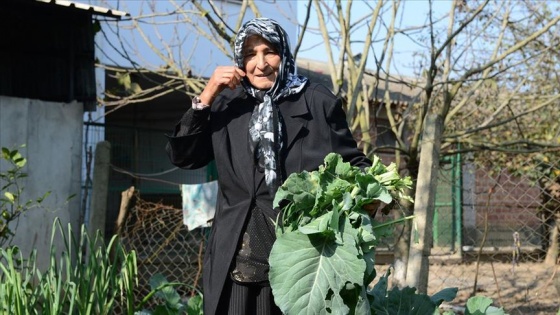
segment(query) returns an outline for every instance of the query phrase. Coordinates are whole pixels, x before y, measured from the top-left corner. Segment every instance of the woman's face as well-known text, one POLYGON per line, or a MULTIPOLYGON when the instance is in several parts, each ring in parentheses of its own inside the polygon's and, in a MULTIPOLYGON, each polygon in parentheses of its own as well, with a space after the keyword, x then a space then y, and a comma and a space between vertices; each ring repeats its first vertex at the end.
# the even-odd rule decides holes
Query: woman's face
POLYGON ((281 59, 278 53, 272 45, 265 39, 257 35, 252 35, 245 40, 242 52, 244 58, 243 60, 244 68, 248 80, 254 87, 260 90, 267 90, 272 87, 276 79, 281 62, 281 59))

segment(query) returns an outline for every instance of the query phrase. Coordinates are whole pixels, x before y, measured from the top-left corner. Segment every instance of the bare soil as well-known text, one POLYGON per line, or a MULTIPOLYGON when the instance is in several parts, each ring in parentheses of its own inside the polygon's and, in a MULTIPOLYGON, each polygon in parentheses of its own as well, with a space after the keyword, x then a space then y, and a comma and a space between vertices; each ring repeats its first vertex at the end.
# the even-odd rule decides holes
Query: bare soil
MULTIPOLYGON (((506 313, 512 315, 557 315, 560 309, 560 291, 556 289, 556 285, 560 286, 560 266, 547 266, 542 263, 523 262, 515 266, 510 263, 494 262, 481 262, 479 266, 475 263, 449 264, 430 264, 428 294, 431 295, 445 288, 455 287, 459 289, 457 297, 454 301, 445 304, 446 308, 453 310, 457 314, 462 314, 468 298, 474 295, 481 295, 493 299, 495 307, 503 307, 506 313)), ((384 273, 388 265, 375 266, 379 274, 384 273)))

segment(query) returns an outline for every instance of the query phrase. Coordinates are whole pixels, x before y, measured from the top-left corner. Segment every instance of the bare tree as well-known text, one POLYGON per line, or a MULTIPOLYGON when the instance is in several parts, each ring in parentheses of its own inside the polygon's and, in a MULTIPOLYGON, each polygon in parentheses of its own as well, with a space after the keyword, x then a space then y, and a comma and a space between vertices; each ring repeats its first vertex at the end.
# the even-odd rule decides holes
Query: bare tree
MULTIPOLYGON (((441 155, 450 155, 459 152, 500 152, 520 155, 558 147, 558 143, 539 138, 543 131, 537 132, 529 125, 521 126, 521 121, 530 121, 537 115, 548 112, 560 102, 557 90, 527 89, 527 81, 539 75, 545 62, 558 39, 558 16, 538 13, 546 11, 546 3, 509 1, 496 2, 486 1, 450 1, 448 12, 436 17, 431 0, 426 2, 430 7, 426 24, 406 27, 399 25, 396 18, 406 3, 395 1, 387 3, 377 2, 375 7, 362 16, 370 16, 365 46, 375 42, 383 42, 382 49, 374 54, 377 66, 376 73, 370 73, 354 61, 351 46, 351 1, 345 2, 346 8, 342 9, 342 2, 336 0, 334 4, 314 2, 329 61, 334 90, 347 98, 347 108, 354 131, 362 135, 363 148, 368 153, 389 149, 395 152, 397 161, 414 179, 425 170, 419 169, 421 144, 427 115, 432 114, 440 116, 445 125, 436 136, 441 143, 441 155), (417 79, 403 81, 395 67, 395 43, 398 35, 417 39, 417 79), (375 139, 368 137, 373 107, 368 101, 378 100, 377 87, 384 87, 381 104, 395 138, 394 146, 386 147, 374 146, 375 139), (398 83, 413 88, 418 95, 403 110, 396 110, 390 95, 390 84, 398 83), (326 20, 336 22, 338 35, 334 37, 330 35, 326 20), (362 78, 369 75, 375 77, 377 85, 363 86, 362 78), (375 25, 382 25, 385 32, 376 31, 375 25), (335 56, 333 46, 340 55, 335 56), (538 41, 546 44, 537 46, 538 41)), ((397 233, 400 237, 395 247, 395 276, 397 283, 403 285, 406 278, 417 278, 418 274, 406 276, 411 224, 402 226, 406 230, 397 233)), ((409 209, 400 209, 405 216, 414 213, 412 204, 409 209)), ((549 123, 558 127, 558 117, 551 117, 549 123)), ((365 49, 360 52, 366 55, 374 51, 365 49)), ((431 185, 435 190, 435 183, 418 183, 431 185)), ((484 154, 478 154, 481 161, 484 154)), ((549 83, 544 86, 556 86, 549 83)))
MULTIPOLYGON (((198 95, 205 86, 205 79, 202 74, 211 67, 209 60, 216 58, 227 61, 233 59, 233 41, 235 37, 235 30, 239 29, 246 16, 260 16, 259 10, 253 1, 243 1, 234 14, 224 11, 223 1, 163 1, 144 0, 146 1, 123 2, 124 9, 133 12, 129 18, 115 23, 111 21, 103 24, 100 31, 106 45, 99 48, 104 62, 97 65, 101 68, 114 72, 121 89, 114 91, 106 90, 103 99, 99 99, 100 104, 107 107, 106 114, 130 104, 139 103, 163 96, 174 91, 179 91, 190 96, 198 95), (157 74, 158 80, 149 88, 139 85, 131 79, 131 72, 149 81, 155 79, 147 74, 157 74), (210 42, 215 51, 215 55, 208 55, 208 52, 197 52, 196 48, 202 41, 210 42), (198 53, 196 64, 192 63, 198 53)), ((104 5, 110 8, 112 3, 108 1, 104 5)))
POLYGON ((524 89, 525 79, 533 77, 540 72, 543 59, 548 53, 549 48, 527 49, 530 45, 540 38, 557 39, 559 18, 551 16, 547 19, 537 14, 532 6, 545 4, 512 1, 496 2, 485 1, 469 2, 473 7, 467 7, 464 2, 454 1, 449 11, 447 31, 438 39, 434 22, 429 24, 429 52, 423 85, 422 100, 415 111, 416 115, 407 152, 407 168, 414 174, 418 160, 422 134, 426 115, 433 113, 443 118, 444 126, 441 135, 441 150, 445 155, 457 152, 480 152, 485 151, 509 153, 529 153, 557 147, 558 143, 551 141, 535 141, 539 136, 530 124, 521 124, 534 118, 535 114, 548 112, 557 105, 560 95, 556 90, 541 95, 542 91, 524 89), (523 34, 518 30, 523 23, 523 34))

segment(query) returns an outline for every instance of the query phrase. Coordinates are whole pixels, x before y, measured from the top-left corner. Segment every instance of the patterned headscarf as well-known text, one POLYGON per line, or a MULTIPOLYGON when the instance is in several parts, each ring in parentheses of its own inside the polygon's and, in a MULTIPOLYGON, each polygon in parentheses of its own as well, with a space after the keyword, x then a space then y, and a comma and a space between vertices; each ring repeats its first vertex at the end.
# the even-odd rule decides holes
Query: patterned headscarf
POLYGON ((261 91, 251 85, 248 79, 244 77, 241 83, 247 93, 261 101, 254 109, 249 124, 249 141, 251 151, 258 166, 265 171, 265 181, 273 197, 281 182, 280 153, 282 146, 282 118, 277 106, 278 101, 288 96, 301 92, 307 82, 307 78, 295 74, 295 62, 290 49, 288 36, 284 29, 274 20, 267 18, 256 18, 245 23, 240 29, 235 39, 234 56, 237 67, 244 69, 242 49, 246 39, 252 35, 257 35, 262 37, 273 45, 280 56, 281 62, 276 80, 272 87, 267 91, 261 91))

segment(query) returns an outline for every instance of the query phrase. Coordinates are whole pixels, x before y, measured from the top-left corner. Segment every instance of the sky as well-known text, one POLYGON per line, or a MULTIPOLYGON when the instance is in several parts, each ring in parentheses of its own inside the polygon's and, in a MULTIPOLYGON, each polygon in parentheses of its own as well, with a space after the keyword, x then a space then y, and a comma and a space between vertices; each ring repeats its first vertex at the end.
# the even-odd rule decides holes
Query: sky
MULTIPOLYGON (((407 0, 402 2, 399 9, 400 15, 397 16, 397 24, 402 28, 417 26, 426 24, 428 17, 428 1, 422 0, 407 0)), ((394 53, 396 65, 400 65, 398 69, 401 75, 413 76, 413 70, 411 67, 414 52, 417 51, 417 44, 407 37, 397 35, 395 38, 395 51, 394 53)), ((322 45, 323 38, 315 32, 306 32, 305 45, 297 55, 302 58, 327 61, 327 56, 322 45)), ((351 21, 358 21, 372 12, 375 5, 375 1, 353 1, 351 17, 351 21)), ((434 16, 440 16, 446 14, 451 5, 451 0, 435 0, 433 4, 434 16)), ((376 32, 376 38, 379 40, 373 44, 375 54, 378 56, 383 46, 382 40, 385 35, 385 29, 382 28, 376 32)), ((361 23, 362 27, 357 30, 352 36, 352 40, 363 40, 367 33, 367 27, 365 23, 361 23)), ((298 20, 303 21, 305 16, 306 10, 305 8, 307 1, 298 1, 298 20)), ((372 69, 376 68, 374 59, 371 54, 367 61, 367 68, 372 69)), ((361 52, 362 48, 357 43, 356 46, 352 47, 354 54, 361 52)), ((388 22, 391 19, 390 12, 384 12, 384 20, 388 22)), ((310 20, 310 24, 318 25, 316 16, 312 16, 310 20)), ((338 52, 333 55, 338 58, 338 52)), ((367 21, 371 21, 370 17, 367 21)))
MULTIPOLYGON (((317 17, 313 14, 310 21, 310 27, 306 34, 304 43, 298 53, 298 57, 323 61, 327 61, 322 37, 317 31, 317 17)), ((411 26, 425 23, 427 16, 427 1, 420 0, 403 1, 401 11, 403 15, 399 17, 401 26, 411 26)), ((412 75, 412 68, 410 68, 414 43, 409 39, 403 36, 397 36, 395 45, 396 49, 397 63, 403 64, 398 70, 405 75, 412 75)), ((196 53, 189 56, 191 64, 195 65, 197 74, 208 75, 218 63, 230 62, 218 53, 196 53)), ((134 15, 146 12, 139 12, 137 8, 142 1, 136 0, 88 0, 93 4, 104 6, 108 4, 121 10, 127 11, 134 15)), ((142 50, 137 54, 143 59, 141 62, 152 67, 162 64, 161 58, 157 56, 141 43, 141 39, 138 37, 131 42, 142 50)), ((354 0, 352 8, 352 21, 362 18, 364 14, 371 12, 371 7, 375 5, 375 1, 368 1, 354 0)), ((297 20, 302 21, 305 15, 307 1, 290 1, 289 6, 297 8, 297 20)), ((100 54, 103 61, 110 64, 121 64, 125 63, 124 59, 117 54, 111 52, 110 56, 104 56, 100 54)), ((436 12, 445 12, 450 6, 450 0, 440 0, 434 2, 434 8, 436 12)), ((294 18, 289 16, 290 12, 270 12, 264 11, 263 15, 271 15, 277 19, 284 15, 286 20, 294 18)), ((366 29, 366 24, 362 22, 363 27, 352 35, 354 39, 365 39, 366 29)), ((171 32, 171 26, 158 26, 162 34, 151 34, 153 39, 171 32), (167 32, 163 29, 167 27, 167 32)), ((159 0, 154 2, 159 7, 157 11, 164 11, 164 5, 170 1, 159 0)), ((370 70, 375 68, 374 58, 369 57, 367 66, 370 70)), ((294 44, 297 38, 297 34, 291 34, 290 39, 294 44)), ((379 53, 382 43, 375 44, 375 51, 379 53)), ((189 37, 185 37, 182 47, 187 47, 189 37)), ((111 50, 105 42, 103 51, 111 50)), ((360 52, 361 48, 353 47, 355 53, 360 52)), ((133 53, 137 48, 130 47, 129 53, 133 53)), ((378 38, 384 35, 382 30, 377 36, 378 38)), ((234 19, 237 12, 230 12, 234 19)), ((181 48, 181 53, 186 54, 185 48, 181 48)), ((268 0, 260 0, 259 1, 267 4, 268 0)), ((336 50, 333 56, 338 57, 336 50)), ((296 46, 292 44, 292 49, 296 46)), ((283 0, 275 0, 278 2, 283 0)))

